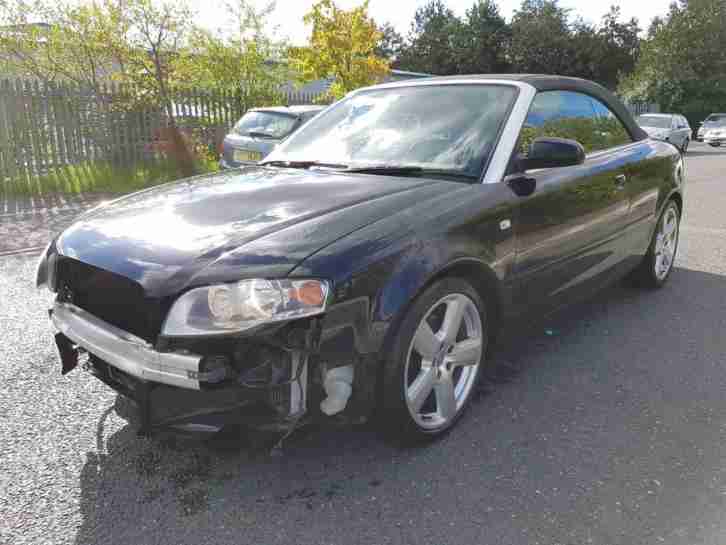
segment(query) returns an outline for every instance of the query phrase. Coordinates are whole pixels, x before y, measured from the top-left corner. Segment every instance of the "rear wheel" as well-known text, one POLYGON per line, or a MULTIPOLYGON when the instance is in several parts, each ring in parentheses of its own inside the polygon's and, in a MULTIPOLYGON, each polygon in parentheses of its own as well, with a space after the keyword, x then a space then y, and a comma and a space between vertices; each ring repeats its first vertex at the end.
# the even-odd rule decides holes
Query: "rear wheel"
POLYGON ((437 281, 420 295, 406 315, 401 325, 392 351, 386 363, 383 388, 386 425, 400 437, 401 432, 409 438, 421 438, 437 436, 449 429, 463 413, 475 390, 486 351, 488 338, 485 306, 475 289, 466 281, 456 278, 437 281))
POLYGON ((652 240, 648 250, 642 262, 632 275, 637 284, 644 287, 659 288, 665 284, 672 270, 678 248, 680 216, 679 208, 675 201, 669 201, 660 217, 652 240))

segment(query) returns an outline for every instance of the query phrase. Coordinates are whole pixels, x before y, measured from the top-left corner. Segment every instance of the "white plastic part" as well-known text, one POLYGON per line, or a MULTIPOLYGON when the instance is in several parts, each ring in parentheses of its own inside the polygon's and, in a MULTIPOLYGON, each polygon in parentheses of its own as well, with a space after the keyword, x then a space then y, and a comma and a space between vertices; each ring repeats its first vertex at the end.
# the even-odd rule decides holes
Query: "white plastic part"
POLYGON ((324 389, 328 397, 321 402, 320 407, 322 412, 329 416, 336 414, 344 410, 352 393, 352 386, 354 375, 354 369, 353 365, 341 366, 328 371, 325 376, 324 383, 324 389))

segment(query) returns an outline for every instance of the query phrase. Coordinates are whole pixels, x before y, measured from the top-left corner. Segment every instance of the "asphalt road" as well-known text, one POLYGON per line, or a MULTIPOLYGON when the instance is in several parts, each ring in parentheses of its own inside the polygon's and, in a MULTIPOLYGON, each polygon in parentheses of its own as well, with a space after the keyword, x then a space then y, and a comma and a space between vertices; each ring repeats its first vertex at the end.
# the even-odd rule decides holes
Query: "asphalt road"
POLYGON ((726 536, 726 216, 726 152, 694 144, 687 160, 688 191, 679 258, 668 287, 655 293, 616 286, 587 303, 566 310, 504 343, 495 357, 495 370, 454 432, 436 443, 408 450, 382 441, 372 429, 312 430, 291 437, 280 457, 271 457, 243 439, 202 443, 168 437, 141 439, 115 412, 116 395, 82 371, 61 378, 44 312, 50 297, 30 287, 35 259, 25 255, 0 258, 0 540, 4 544, 309 544, 563 544, 724 544, 726 536))

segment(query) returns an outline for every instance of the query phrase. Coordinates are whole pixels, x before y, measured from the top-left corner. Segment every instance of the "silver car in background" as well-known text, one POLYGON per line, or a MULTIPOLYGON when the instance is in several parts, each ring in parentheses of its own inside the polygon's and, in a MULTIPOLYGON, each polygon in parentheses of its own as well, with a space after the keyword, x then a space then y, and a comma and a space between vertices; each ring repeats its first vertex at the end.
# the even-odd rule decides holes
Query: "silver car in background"
POLYGON ((682 153, 686 153, 689 144, 692 137, 692 130, 687 120, 684 116, 677 114, 660 114, 650 113, 638 116, 636 120, 639 126, 652 138, 672 143, 681 150, 682 153))
POLYGON ((711 128, 715 128, 724 121, 726 121, 726 113, 712 113, 701 123, 697 133, 696 141, 704 141, 705 135, 711 128))
POLYGON ((220 164, 221 168, 233 168, 257 163, 273 150, 279 143, 324 109, 327 106, 309 105, 298 105, 286 107, 269 107, 252 109, 246 112, 224 139, 220 164))
POLYGON ((723 117, 709 124, 709 125, 705 130, 703 136, 703 141, 713 147, 719 147, 723 144, 726 144, 726 116, 723 117))

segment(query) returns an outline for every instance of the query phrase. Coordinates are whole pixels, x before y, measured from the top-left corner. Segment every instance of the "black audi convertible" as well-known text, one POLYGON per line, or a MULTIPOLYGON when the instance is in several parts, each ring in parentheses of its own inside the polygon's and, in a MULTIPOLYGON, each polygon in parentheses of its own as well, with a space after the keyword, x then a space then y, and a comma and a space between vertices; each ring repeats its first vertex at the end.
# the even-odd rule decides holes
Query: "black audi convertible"
POLYGON ((179 181, 121 198, 91 210, 53 240, 39 261, 36 282, 57 294, 50 313, 64 374, 79 364, 136 404, 141 429, 218 430, 231 424, 285 432, 309 420, 380 415, 379 422, 411 437, 437 436, 451 427, 463 413, 487 364, 488 347, 503 325, 524 314, 544 313, 581 299, 626 275, 644 287, 659 288, 668 280, 676 253, 684 194, 684 162, 673 145, 648 138, 618 99, 597 84, 578 79, 539 75, 430 78, 358 89, 317 116, 257 165, 179 181))

